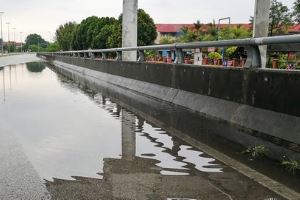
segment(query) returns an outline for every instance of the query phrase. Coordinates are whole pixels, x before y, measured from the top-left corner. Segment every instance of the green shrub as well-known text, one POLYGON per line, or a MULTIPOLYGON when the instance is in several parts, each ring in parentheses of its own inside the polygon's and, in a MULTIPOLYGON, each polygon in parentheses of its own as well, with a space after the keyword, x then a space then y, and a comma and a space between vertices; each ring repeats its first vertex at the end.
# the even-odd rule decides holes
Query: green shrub
POLYGON ((295 160, 291 160, 287 159, 288 160, 283 160, 281 163, 281 165, 283 165, 287 171, 293 174, 293 175, 297 174, 300 170, 300 164, 299 162, 295 160))
POLYGON ((217 52, 211 52, 208 54, 208 58, 211 59, 222 59, 222 56, 217 52))
POLYGON ((250 147, 246 149, 243 153, 250 155, 252 159, 253 157, 253 159, 260 158, 266 156, 267 148, 261 145, 257 145, 259 146, 250 147))

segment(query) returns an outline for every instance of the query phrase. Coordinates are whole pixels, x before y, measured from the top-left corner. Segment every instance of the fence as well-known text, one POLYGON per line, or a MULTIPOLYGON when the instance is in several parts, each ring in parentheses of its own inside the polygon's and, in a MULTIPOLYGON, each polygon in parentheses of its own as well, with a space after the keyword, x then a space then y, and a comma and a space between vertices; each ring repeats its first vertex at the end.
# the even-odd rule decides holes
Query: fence
POLYGON ((231 47, 233 46, 244 47, 247 52, 247 59, 245 65, 246 68, 261 68, 261 55, 259 50, 259 46, 267 45, 280 44, 291 44, 300 43, 300 34, 295 35, 290 35, 269 37, 255 38, 240 39, 232 40, 210 41, 203 42, 183 43, 179 43, 163 45, 142 46, 136 47, 117 48, 107 49, 94 49, 74 51, 65 51, 50 53, 42 53, 46 55, 51 55, 79 57, 95 59, 95 54, 100 54, 102 59, 107 59, 107 54, 112 53, 116 54, 115 60, 122 61, 122 52, 127 51, 137 51, 138 55, 137 62, 145 62, 145 51, 154 50, 156 51, 161 50, 169 50, 175 52, 176 56, 174 63, 179 64, 185 63, 184 62, 183 50, 188 49, 197 49, 209 47, 231 47))

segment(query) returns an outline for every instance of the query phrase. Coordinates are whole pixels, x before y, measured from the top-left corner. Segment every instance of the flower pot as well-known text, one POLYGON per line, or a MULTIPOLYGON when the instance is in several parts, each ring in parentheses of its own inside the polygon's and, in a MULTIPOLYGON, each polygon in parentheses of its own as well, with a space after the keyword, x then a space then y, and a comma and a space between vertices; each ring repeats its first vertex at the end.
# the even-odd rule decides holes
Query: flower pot
POLYGON ((185 58, 184 61, 185 64, 190 64, 190 59, 189 58, 185 58))
POLYGON ((168 57, 167 59, 167 63, 172 63, 172 58, 168 57))
POLYGON ((203 58, 202 63, 204 65, 208 65, 208 58, 203 58))
POLYGON ((235 61, 232 60, 228 60, 227 65, 228 66, 233 66, 233 62, 235 61))
POLYGON ((273 69, 277 69, 278 67, 278 59, 273 59, 272 62, 272 67, 273 69))

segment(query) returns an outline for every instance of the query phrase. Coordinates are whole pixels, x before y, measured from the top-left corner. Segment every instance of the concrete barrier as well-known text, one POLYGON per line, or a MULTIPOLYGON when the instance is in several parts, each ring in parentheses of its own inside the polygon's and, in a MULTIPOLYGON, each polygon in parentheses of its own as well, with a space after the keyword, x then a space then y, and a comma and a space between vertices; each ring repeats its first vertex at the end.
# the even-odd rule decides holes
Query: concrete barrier
MULTIPOLYGON (((264 145, 277 151, 271 157, 277 157, 284 154, 299 159, 300 145, 300 108, 298 102, 300 102, 300 93, 298 93, 300 86, 300 72, 296 71, 252 70, 248 70, 236 68, 220 68, 184 65, 153 64, 147 63, 104 61, 87 59, 56 56, 48 59, 52 59, 53 63, 59 68, 69 72, 69 77, 73 74, 83 77, 89 81, 100 85, 105 83, 112 86, 116 86, 139 94, 183 107, 204 117, 211 120, 216 120, 221 123, 225 123, 229 127, 234 127, 240 134, 249 135, 260 138, 264 140, 264 145), (271 146, 275 146, 285 147, 286 151, 279 151, 271 146)), ((217 127, 220 133, 215 133, 245 146, 250 145, 250 141, 242 137, 235 137, 236 131, 223 133, 217 127)))

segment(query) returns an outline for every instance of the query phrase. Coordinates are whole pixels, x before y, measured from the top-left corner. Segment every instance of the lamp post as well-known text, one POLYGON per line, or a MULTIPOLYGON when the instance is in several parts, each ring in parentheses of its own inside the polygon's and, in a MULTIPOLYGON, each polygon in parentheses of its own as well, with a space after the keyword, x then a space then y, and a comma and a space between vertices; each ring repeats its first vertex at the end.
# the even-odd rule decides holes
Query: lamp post
POLYGON ((14 53, 16 50, 16 39, 15 38, 16 28, 12 28, 13 31, 14 29, 14 40, 13 42, 14 46, 14 53))
POLYGON ((10 46, 10 35, 9 30, 10 22, 5 23, 7 24, 8 28, 8 52, 9 54, 10 46))
POLYGON ((0 16, 1 28, 1 38, 2 42, 1 47, 2 56, 4 51, 3 48, 4 50, 3 46, 4 44, 3 35, 2 22, 2 16, 4 13, 5 12, 0 12, 0 16))
POLYGON ((20 39, 21 47, 21 51, 20 52, 22 53, 23 44, 22 37, 22 33, 24 32, 20 32, 20 39))
MULTIPOLYGON (((231 17, 227 17, 223 18, 220 18, 218 21, 218 25, 217 36, 217 40, 219 40, 219 36, 220 26, 221 21, 228 20, 229 27, 227 28, 230 28, 231 21, 231 17)), ((225 49, 223 46, 222 51, 222 62, 224 66, 224 57, 225 49)), ((227 62, 226 65, 227 67, 227 62)))

